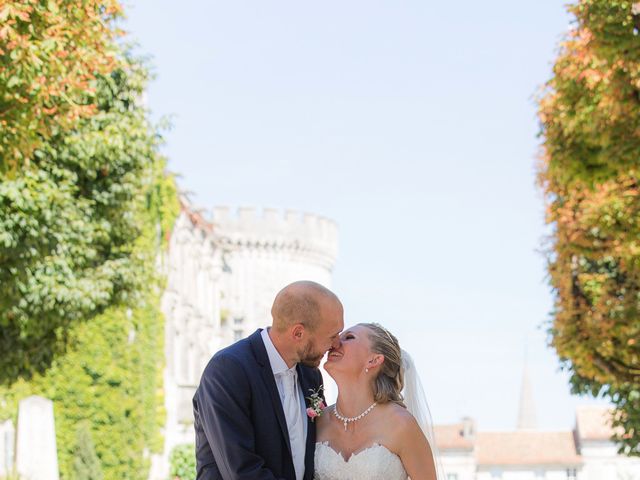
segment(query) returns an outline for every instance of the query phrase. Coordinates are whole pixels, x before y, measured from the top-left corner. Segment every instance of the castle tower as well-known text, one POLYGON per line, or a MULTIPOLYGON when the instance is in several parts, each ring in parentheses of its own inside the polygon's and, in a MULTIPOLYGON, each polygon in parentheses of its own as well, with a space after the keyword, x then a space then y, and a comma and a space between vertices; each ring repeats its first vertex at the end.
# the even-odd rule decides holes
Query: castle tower
POLYGON ((518 430, 529 430, 537 428, 536 414, 528 366, 525 352, 525 363, 523 371, 523 375, 519 407, 518 422, 517 426, 518 430))
POLYGON ((221 322, 226 331, 228 343, 252 333, 254 329, 271 324, 270 310, 276 294, 282 287, 296 280, 312 280, 330 288, 333 268, 337 253, 337 227, 335 223, 325 218, 310 214, 287 211, 283 215, 275 209, 265 209, 261 212, 251 208, 240 208, 234 213, 227 207, 215 207, 212 220, 216 241, 222 250, 223 271, 221 279, 221 322))

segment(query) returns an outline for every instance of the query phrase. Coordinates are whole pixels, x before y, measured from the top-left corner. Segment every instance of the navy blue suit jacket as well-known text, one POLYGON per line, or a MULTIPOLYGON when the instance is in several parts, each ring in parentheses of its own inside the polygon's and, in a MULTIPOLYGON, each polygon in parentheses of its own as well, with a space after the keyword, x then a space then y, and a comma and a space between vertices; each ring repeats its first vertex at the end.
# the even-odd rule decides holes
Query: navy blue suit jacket
MULTIPOLYGON (((197 480, 295 480, 295 472, 291 454, 290 442, 283 409, 266 350, 259 329, 250 336, 216 353, 205 369, 193 400, 196 442, 197 480)), ((310 389, 317 390, 322 384, 322 376, 318 369, 303 366, 299 364, 297 368, 299 382, 306 397, 310 389)), ((312 480, 314 467, 313 463, 316 435, 315 423, 308 420, 305 461, 305 480, 312 480)))

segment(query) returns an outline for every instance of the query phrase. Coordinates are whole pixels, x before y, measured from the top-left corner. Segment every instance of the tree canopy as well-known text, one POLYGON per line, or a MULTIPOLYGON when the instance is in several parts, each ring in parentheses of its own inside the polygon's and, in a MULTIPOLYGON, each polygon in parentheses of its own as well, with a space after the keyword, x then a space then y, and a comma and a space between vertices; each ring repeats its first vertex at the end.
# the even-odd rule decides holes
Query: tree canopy
POLYGON ((54 400, 60 478, 148 478, 151 454, 162 452, 162 428, 165 418, 162 382, 164 325, 160 304, 163 281, 156 264, 179 209, 175 180, 165 172, 166 161, 158 150, 162 141, 158 126, 151 123, 142 100, 149 76, 147 65, 116 42, 120 6, 117 1, 0 0, 0 353, 0 419, 15 417, 19 400, 34 393, 54 400))
POLYGON ((159 140, 138 104, 147 72, 135 61, 109 74, 96 76, 96 113, 90 117, 81 119, 75 128, 58 132, 34 150, 29 166, 14 175, 6 172, 0 179, 0 349, 4 352, 0 360, 0 377, 10 379, 46 368, 56 353, 64 350, 67 329, 74 322, 90 318, 116 302, 125 300, 140 286, 142 257, 132 251, 140 232, 137 220, 140 210, 145 208, 159 140))
POLYGON ((146 66, 115 41, 119 33, 116 22, 123 12, 117 0, 71 1, 67 0, 17 1, 0 0, 0 352, 0 382, 8 383, 45 370, 66 347, 67 333, 73 323, 90 319, 112 305, 133 301, 141 289, 148 256, 157 252, 134 250, 141 233, 139 217, 146 208, 159 162, 165 165, 158 152, 161 139, 156 126, 151 124, 141 100, 149 75, 146 66))
POLYGON ((631 455, 640 455, 640 117, 640 5, 628 1, 582 0, 568 8, 575 16, 575 25, 563 43, 553 69, 553 76, 539 102, 543 141, 543 154, 539 169, 539 178, 547 198, 547 220, 554 227, 548 248, 550 281, 555 293, 555 304, 550 332, 550 340, 566 369, 570 370, 573 393, 588 393, 608 397, 616 406, 614 425, 621 452, 631 455))
POLYGON ((115 40, 121 33, 115 25, 123 13, 118 0, 21 0, 0 0, 0 159, 0 169, 18 169, 26 164, 34 151, 47 139, 76 124, 79 119, 91 116, 96 112, 96 75, 109 75, 118 65, 120 58, 115 40))

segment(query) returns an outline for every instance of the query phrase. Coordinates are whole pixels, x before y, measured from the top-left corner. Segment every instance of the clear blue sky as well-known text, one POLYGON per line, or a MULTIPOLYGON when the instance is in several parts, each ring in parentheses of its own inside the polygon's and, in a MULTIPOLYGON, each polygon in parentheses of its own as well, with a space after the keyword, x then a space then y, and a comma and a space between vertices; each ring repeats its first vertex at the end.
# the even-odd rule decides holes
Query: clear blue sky
POLYGON ((553 303, 539 247, 546 230, 543 218, 543 200, 535 185, 535 159, 540 146, 534 94, 549 77, 557 46, 570 21, 561 1, 340 1, 306 2, 286 0, 180 1, 148 0, 129 5, 127 27, 143 53, 151 55, 157 76, 147 97, 154 116, 173 115, 173 128, 166 136, 170 169, 181 174, 180 187, 193 193, 194 203, 207 208, 217 204, 290 208, 327 215, 340 225, 340 251, 333 284, 346 305, 346 324, 377 320, 392 329, 418 362, 436 423, 452 422, 467 414, 477 419, 481 430, 510 429, 515 426, 526 340, 540 428, 572 428, 575 405, 589 400, 573 398, 554 353, 546 347, 545 323, 553 303))

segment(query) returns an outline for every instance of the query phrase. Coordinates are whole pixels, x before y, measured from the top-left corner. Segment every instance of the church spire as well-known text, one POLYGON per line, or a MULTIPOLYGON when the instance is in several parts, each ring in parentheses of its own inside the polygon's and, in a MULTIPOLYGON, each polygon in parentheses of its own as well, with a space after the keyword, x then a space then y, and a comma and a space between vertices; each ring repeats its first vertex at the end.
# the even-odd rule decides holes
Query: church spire
POLYGON ((537 428, 535 408, 532 389, 529 375, 527 353, 527 346, 525 343, 525 362, 523 371, 522 388, 521 387, 520 401, 517 427, 519 430, 528 429, 533 429, 537 428))

